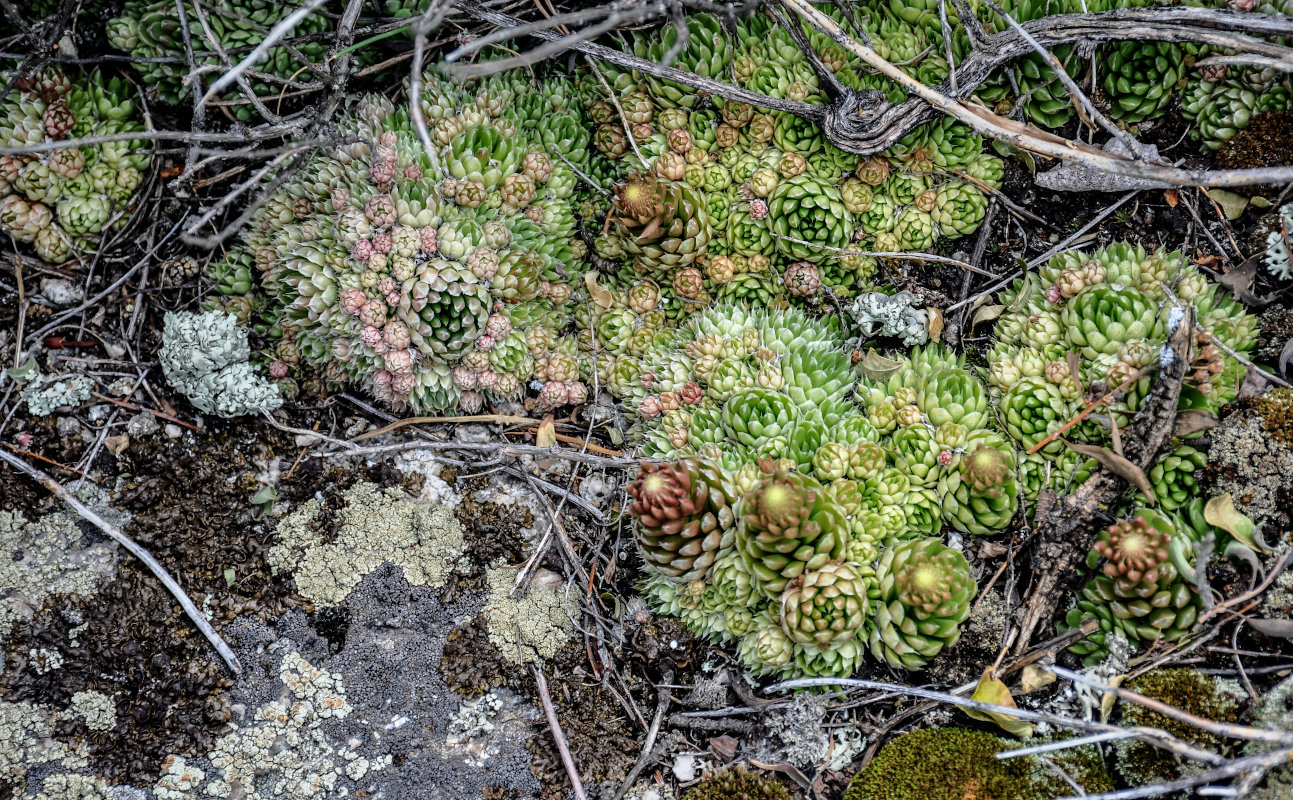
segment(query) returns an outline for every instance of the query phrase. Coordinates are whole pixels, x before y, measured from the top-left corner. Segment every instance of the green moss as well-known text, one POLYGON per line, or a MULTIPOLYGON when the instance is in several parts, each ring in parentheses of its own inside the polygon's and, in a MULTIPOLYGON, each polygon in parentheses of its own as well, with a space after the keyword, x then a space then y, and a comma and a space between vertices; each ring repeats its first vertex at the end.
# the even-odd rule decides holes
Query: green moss
MULTIPOLYGON (((920 730, 905 734, 887 744, 865 770, 856 775, 843 800, 1043 800, 1072 794, 1072 788, 1056 773, 1035 756, 998 760, 995 754, 1012 748, 1011 743, 989 733, 974 730, 946 728, 920 730)), ((1114 788, 1097 754, 1091 747, 1054 753, 1051 758, 1088 792, 1100 792, 1114 788)))
POLYGON ((789 791, 781 784, 740 767, 714 772, 701 780, 684 796, 684 800, 792 800, 789 791))
MULTIPOLYGON (((1177 668, 1154 670, 1124 684, 1124 688, 1160 701, 1185 712, 1219 722, 1236 723, 1240 721, 1241 691, 1237 685, 1190 669, 1177 668)), ((1183 764, 1167 751, 1139 742, 1124 739, 1115 746, 1118 772, 1131 786, 1170 780, 1180 776, 1183 764)), ((1134 703, 1124 702, 1120 705, 1120 723, 1124 726, 1145 726, 1161 729, 1192 745, 1226 755, 1230 749, 1227 740, 1182 722, 1171 719, 1134 703)))

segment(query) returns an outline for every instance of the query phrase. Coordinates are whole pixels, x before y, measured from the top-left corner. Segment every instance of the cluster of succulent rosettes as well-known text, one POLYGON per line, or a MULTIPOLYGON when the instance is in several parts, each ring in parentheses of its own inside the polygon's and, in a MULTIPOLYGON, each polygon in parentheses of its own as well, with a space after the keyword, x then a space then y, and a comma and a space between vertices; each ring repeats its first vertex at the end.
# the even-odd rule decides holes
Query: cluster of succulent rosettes
MULTIPOLYGON (((860 158, 833 147, 815 124, 796 116, 710 96, 677 84, 601 65, 614 97, 601 96, 588 109, 597 126, 592 140, 600 155, 633 168, 620 184, 595 249, 605 258, 622 263, 625 282, 648 277, 686 301, 742 299, 764 306, 773 297, 817 298, 826 289, 838 297, 869 289, 876 265, 863 251, 893 252, 928 249, 938 237, 957 238, 977 231, 987 210, 987 190, 1000 187, 1003 164, 984 152, 982 137, 952 119, 931 124, 909 134, 900 145, 875 158, 860 158)), ((768 14, 751 14, 738 21, 733 38, 713 15, 701 13, 687 17, 688 37, 673 65, 700 75, 718 76, 770 96, 820 102, 816 76, 806 56, 768 14)), ((678 33, 672 25, 639 37, 633 48, 640 56, 656 58, 668 52, 678 33)), ((824 38, 820 49, 857 84, 861 64, 824 38)), ((892 17, 893 34, 901 39, 911 25, 892 17)), ((878 4, 871 21, 892 15, 878 4)))
POLYGON ((631 490, 641 549, 648 573, 643 589, 658 610, 678 616, 697 634, 736 642, 738 658, 756 674, 840 676, 853 673, 868 651, 915 669, 919 658, 951 643, 966 610, 952 607, 963 600, 964 557, 932 548, 945 523, 974 536, 1002 531, 1015 515, 1020 493, 1019 458, 1008 438, 992 430, 987 391, 958 358, 939 345, 915 350, 891 376, 860 378, 852 358, 839 349, 840 335, 833 318, 816 319, 795 308, 773 313, 723 303, 693 314, 682 327, 662 327, 645 337, 642 351, 601 361, 606 384, 640 417, 634 433, 641 454, 671 461, 648 469, 631 490), (926 592, 921 571, 900 579, 894 570, 927 561, 950 576, 951 594, 941 600, 926 592), (641 498, 665 497, 671 515, 653 510, 641 498), (888 607, 882 620, 871 626, 872 608, 882 596, 888 607), (889 555, 915 541, 921 557, 889 555), (707 517, 700 508, 723 497, 707 517), (733 513, 730 543, 726 537, 729 507, 733 513))
MULTIPOLYGON (((106 31, 110 46, 129 55, 143 82, 163 103, 174 104, 190 99, 191 88, 185 81, 192 63, 186 56, 186 32, 172 0, 127 0, 120 15, 108 21, 106 31)), ((237 52, 257 47, 274 26, 297 10, 299 3, 264 0, 230 0, 217 4, 202 4, 203 24, 192 3, 184 2, 184 11, 192 29, 192 50, 208 54, 197 58, 198 65, 222 68, 207 75, 221 75, 226 66, 205 38, 214 35, 217 50, 237 52)), ((295 77, 308 74, 309 64, 300 61, 301 57, 318 64, 327 56, 328 44, 322 39, 311 41, 308 36, 324 32, 333 25, 329 15, 313 13, 296 22, 290 35, 307 38, 295 40, 291 46, 281 45, 269 48, 265 57, 258 62, 247 82, 251 89, 270 106, 295 77), (271 76, 279 81, 267 81, 263 76, 271 76)), ((258 119, 261 114, 247 101, 226 106, 236 118, 243 122, 258 119)), ((242 98, 242 91, 233 91, 228 98, 242 98)))
POLYGON ((1069 629, 1079 627, 1088 619, 1098 620, 1099 630, 1071 648, 1089 664, 1100 662, 1108 652, 1107 637, 1115 634, 1123 637, 1136 647, 1147 646, 1159 640, 1175 641, 1184 637, 1193 625, 1202 606, 1192 579, 1192 567, 1185 562, 1182 534, 1172 519, 1153 510, 1140 508, 1133 518, 1116 521, 1100 534, 1087 559, 1088 568, 1101 570, 1083 589, 1074 608, 1069 611, 1062 627, 1069 629))
POLYGON ((576 290, 583 292, 579 261, 585 248, 574 236, 576 174, 559 157, 565 149, 587 147, 567 140, 548 142, 536 119, 568 119, 570 81, 550 80, 540 90, 521 75, 509 73, 466 88, 429 74, 421 103, 435 148, 428 153, 413 130, 406 110, 380 96, 359 97, 338 125, 349 143, 315 156, 270 197, 252 223, 241 248, 214 269, 218 290, 230 292, 229 305, 259 311, 274 344, 268 355, 271 374, 290 386, 303 379, 314 392, 355 382, 393 411, 431 412, 457 408, 474 414, 488 402, 518 399, 529 390, 528 406, 541 412, 586 401, 588 385, 580 379, 579 342, 565 334, 576 290), (235 294, 254 270, 258 274, 263 302, 235 294))
MULTIPOLYGON (((39 257, 48 262, 62 262, 79 251, 93 249, 98 235, 127 221, 126 211, 151 161, 145 141, 117 141, 95 145, 75 146, 49 151, 0 156, 0 230, 21 242, 31 244, 39 257)), ((120 77, 108 78, 97 72, 77 76, 49 66, 32 76, 4 76, 6 81, 16 77, 13 88, 0 107, 0 145, 10 148, 143 130, 134 98, 134 88, 120 77)))
POLYGON ((1214 409, 1234 398, 1245 374, 1242 365, 1211 343, 1213 338, 1243 355, 1254 347, 1257 323, 1231 296, 1176 253, 1150 252, 1132 244, 1117 243, 1093 252, 1074 251, 1056 256, 1034 276, 1018 281, 999 297, 1008 310, 997 321, 996 342, 987 355, 987 380, 1007 433, 1025 450, 1050 440, 1040 452, 1067 476, 1074 463, 1054 434, 1089 402, 1119 389, 1101 413, 1066 431, 1066 438, 1102 443, 1111 436, 1108 419, 1123 428, 1141 407, 1153 383, 1152 373, 1168 337, 1174 297, 1194 308, 1198 325, 1210 338, 1199 350, 1182 403, 1214 409))

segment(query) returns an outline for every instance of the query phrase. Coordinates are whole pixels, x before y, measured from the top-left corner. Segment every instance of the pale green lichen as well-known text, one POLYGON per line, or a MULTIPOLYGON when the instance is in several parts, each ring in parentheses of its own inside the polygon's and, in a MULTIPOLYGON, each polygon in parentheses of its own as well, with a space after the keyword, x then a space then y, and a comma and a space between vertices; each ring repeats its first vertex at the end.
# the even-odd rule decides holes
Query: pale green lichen
POLYGON ((90 398, 94 387, 93 381, 85 376, 76 375, 54 376, 42 376, 37 374, 35 380, 24 390, 23 395, 30 413, 36 416, 48 416, 60 407, 78 406, 90 398))
MULTIPOLYGON (((1293 678, 1287 678, 1267 692, 1263 693, 1257 707, 1253 726, 1283 732, 1293 732, 1293 678)), ((1285 764, 1270 770, 1259 785, 1252 790, 1248 800, 1285 800, 1293 795, 1293 765, 1285 764)), ((1252 756, 1267 752, 1276 746, 1272 743, 1252 741, 1245 747, 1244 755, 1252 756)))
POLYGON ((333 540, 326 542, 319 520, 322 505, 313 499, 282 520, 277 527, 278 543, 270 548, 266 559, 275 573, 290 572, 295 579, 299 593, 321 606, 340 605, 364 577, 388 561, 402 568, 404 577, 413 586, 443 587, 464 551, 462 528, 448 508, 410 499, 398 489, 381 489, 370 483, 358 483, 344 494, 346 506, 338 511, 340 525, 333 540))
POLYGON ((116 725, 116 707, 113 697, 90 689, 73 694, 70 708, 66 714, 71 717, 79 717, 84 719, 87 729, 99 731, 112 730, 116 725))
POLYGON ((283 404, 277 386, 258 374, 249 361, 251 353, 246 330, 240 326, 234 316, 219 310, 204 313, 168 312, 165 316, 164 345, 157 355, 167 381, 203 412, 229 417, 253 413, 261 409, 272 410, 283 404))
POLYGON ((537 663, 550 658, 573 636, 573 624, 563 585, 557 576, 541 571, 525 593, 511 596, 517 574, 515 569, 500 566, 489 570, 486 577, 490 593, 482 612, 485 616, 490 639, 504 657, 515 664, 537 663))
POLYGON ((26 703, 12 703, 0 701, 0 784, 8 784, 15 788, 20 797, 27 780, 27 771, 49 767, 61 767, 65 769, 80 769, 87 765, 87 752, 83 743, 73 748, 53 738, 53 715, 41 707, 26 703))
POLYGON ((347 791, 337 784, 344 776, 355 782, 363 779, 368 773, 386 768, 392 762, 389 755, 368 759, 349 747, 337 747, 328 741, 322 726, 327 719, 342 719, 352 711, 339 675, 315 667, 294 651, 282 660, 278 675, 287 689, 280 697, 256 710, 249 725, 238 727, 218 740, 207 758, 218 773, 205 783, 208 772, 190 765, 181 756, 171 755, 162 765, 164 773, 153 789, 158 800, 196 800, 201 797, 253 799, 275 797, 298 798, 320 798, 346 795, 347 791))
POLYGON ((50 514, 29 523, 20 512, 0 512, 0 642, 5 639, 14 625, 31 618, 49 595, 66 594, 90 595, 95 592, 100 581, 113 573, 115 561, 115 545, 106 543, 84 546, 82 534, 72 517, 60 512, 50 514))

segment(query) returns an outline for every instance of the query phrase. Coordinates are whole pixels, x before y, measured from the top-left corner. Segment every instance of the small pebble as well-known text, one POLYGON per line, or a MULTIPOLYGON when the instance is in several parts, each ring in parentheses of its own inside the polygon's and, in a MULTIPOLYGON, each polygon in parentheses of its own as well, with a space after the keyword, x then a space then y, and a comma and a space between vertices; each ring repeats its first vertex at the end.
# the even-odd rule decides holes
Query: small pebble
POLYGON ((160 428, 153 414, 145 411, 134 416, 127 422, 126 430, 129 435, 136 437, 148 436, 156 432, 160 428))
POLYGON ((61 307, 73 305, 80 302, 84 296, 83 290, 76 284, 66 279, 44 278, 40 281, 41 294, 52 305, 61 307))
POLYGON ((696 760, 694 756, 685 754, 677 757, 672 767, 673 774, 677 780, 684 782, 688 782, 696 779, 696 760))
POLYGON ((169 422, 164 428, 165 437, 172 439, 180 438, 183 434, 183 430, 179 426, 169 422))
POLYGON ((81 430, 81 425, 75 417, 69 416, 64 416, 59 418, 56 424, 56 429, 59 435, 65 437, 72 437, 78 435, 81 430))

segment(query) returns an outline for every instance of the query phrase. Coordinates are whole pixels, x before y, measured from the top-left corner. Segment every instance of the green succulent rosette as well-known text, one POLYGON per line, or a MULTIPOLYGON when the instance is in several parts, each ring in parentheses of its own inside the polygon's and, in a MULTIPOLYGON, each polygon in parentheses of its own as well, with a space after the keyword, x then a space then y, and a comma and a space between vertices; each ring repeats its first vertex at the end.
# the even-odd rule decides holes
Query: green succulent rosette
POLYGON ((897 544, 883 553, 876 567, 875 586, 871 594, 876 604, 873 618, 869 625, 868 643, 872 655, 896 668, 917 670, 959 639, 961 624, 968 618, 976 587, 964 556, 935 539, 916 539, 897 544))
POLYGON ((823 484, 808 476, 769 465, 764 479, 740 501, 740 523, 736 538, 736 546, 764 596, 775 600, 794 578, 820 568, 830 561, 842 560, 846 553, 849 528, 839 507, 823 484))
POLYGON ((825 648, 856 638, 866 619, 869 603, 866 583, 856 570, 845 561, 827 563, 815 570, 801 574, 789 582, 778 600, 785 632, 795 642, 825 648))
POLYGON ((1161 640, 1176 641, 1185 638, 1203 606, 1191 583, 1179 573, 1171 557, 1173 538, 1178 535, 1175 525, 1170 519, 1154 511, 1142 509, 1132 520, 1119 520, 1101 533, 1087 560, 1089 569, 1095 569, 1103 563, 1100 574, 1084 587, 1074 608, 1066 614, 1064 629, 1079 628, 1088 618, 1099 622, 1098 631, 1070 648, 1089 664, 1099 663, 1108 652, 1107 636, 1118 634, 1139 648, 1161 640))
POLYGON ((777 235, 776 243, 777 251, 792 259, 816 262, 831 254, 826 248, 844 249, 849 245, 853 230, 852 215, 844 206, 838 189, 805 173, 780 182, 770 199, 768 215, 771 231, 777 235))
POLYGON ((722 428, 726 435, 746 446, 757 448, 769 439, 786 435, 790 433, 798 417, 797 409, 788 396, 780 392, 754 387, 736 393, 723 405, 721 414, 722 428))
POLYGON ((1018 508, 1020 492, 1017 481, 1017 457, 1013 448, 1000 434, 982 431, 971 436, 962 453, 958 455, 941 471, 938 483, 938 492, 943 501, 942 509, 944 521, 961 532, 978 536, 991 535, 1007 528, 1018 508))
POLYGON ((1104 46, 1101 56, 1102 86, 1110 103, 1112 116, 1130 125, 1159 116, 1166 111, 1184 74, 1185 66, 1185 55, 1179 46, 1166 42, 1126 41, 1104 46))

